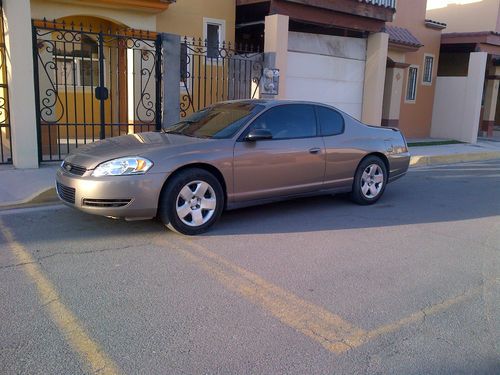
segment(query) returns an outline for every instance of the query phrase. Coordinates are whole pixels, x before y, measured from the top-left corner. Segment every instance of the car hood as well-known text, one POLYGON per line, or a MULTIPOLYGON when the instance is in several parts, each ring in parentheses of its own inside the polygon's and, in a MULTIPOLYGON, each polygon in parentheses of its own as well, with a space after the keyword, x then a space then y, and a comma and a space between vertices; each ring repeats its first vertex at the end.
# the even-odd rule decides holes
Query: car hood
POLYGON ((148 132, 144 133, 132 134, 102 140, 79 147, 66 157, 65 161, 72 164, 84 167, 87 169, 93 169, 103 162, 122 157, 131 156, 138 156, 160 149, 169 149, 176 150, 179 148, 196 143, 203 143, 211 140, 156 132, 148 132))

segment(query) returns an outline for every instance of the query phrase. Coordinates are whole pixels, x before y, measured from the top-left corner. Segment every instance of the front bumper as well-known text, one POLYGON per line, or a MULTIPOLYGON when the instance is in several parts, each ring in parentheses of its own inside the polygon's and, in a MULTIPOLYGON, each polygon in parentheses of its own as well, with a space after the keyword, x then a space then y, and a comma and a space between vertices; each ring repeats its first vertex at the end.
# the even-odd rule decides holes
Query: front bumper
POLYGON ((143 175, 127 176, 107 176, 103 177, 79 176, 71 174, 59 167, 56 174, 56 188, 59 198, 67 205, 88 213, 98 215, 129 219, 143 219, 152 218, 156 216, 160 192, 167 176, 161 174, 147 173, 143 175))

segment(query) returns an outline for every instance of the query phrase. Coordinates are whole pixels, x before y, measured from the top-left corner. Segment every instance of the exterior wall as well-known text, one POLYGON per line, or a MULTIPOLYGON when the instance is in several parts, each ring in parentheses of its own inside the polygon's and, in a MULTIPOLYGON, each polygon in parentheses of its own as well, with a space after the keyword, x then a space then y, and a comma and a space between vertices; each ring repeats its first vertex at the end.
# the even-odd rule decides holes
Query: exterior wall
POLYGON ((426 0, 413 0, 411 1, 402 1, 398 2, 398 6, 394 21, 392 25, 406 28, 410 30, 414 36, 418 38, 423 45, 417 52, 406 52, 404 63, 414 66, 418 66, 418 79, 416 99, 414 103, 409 103, 405 102, 408 76, 408 69, 404 69, 399 122, 399 127, 407 138, 414 138, 429 137, 431 128, 432 118, 432 109, 434 101, 435 89, 435 85, 439 60, 441 30, 432 29, 425 26, 424 22, 426 13, 426 0), (423 83, 424 60, 427 53, 434 57, 433 74, 432 84, 428 85, 423 83))
MULTIPOLYGON (((156 31, 161 32, 176 34, 181 36, 181 42, 184 42, 184 37, 187 37, 190 43, 194 37, 197 42, 206 38, 204 34, 204 19, 220 20, 224 21, 225 35, 220 39, 230 44, 233 49, 235 38, 236 5, 234 0, 181 0, 169 5, 167 11, 158 14, 156 21, 156 31)), ((183 116, 190 114, 193 110, 196 110, 217 101, 217 98, 212 98, 211 91, 224 92, 229 89, 223 86, 222 80, 217 84, 217 88, 213 90, 208 86, 208 82, 195 80, 188 83, 188 90, 183 83, 180 88, 181 105, 183 116), (207 91, 210 92, 210 99, 201 101, 201 97, 193 98, 192 106, 189 105, 189 97, 186 95, 189 89, 193 93, 198 91, 203 93, 207 91)), ((200 75, 209 74, 216 70, 213 74, 221 76, 228 73, 224 73, 221 60, 211 64, 205 64, 203 60, 198 70, 198 62, 194 62, 188 67, 190 75, 195 77, 200 75)), ((191 59, 195 58, 191 55, 191 59)))
POLYGON ((203 38, 203 18, 208 18, 225 20, 225 34, 224 41, 234 43, 235 33, 236 4, 234 0, 180 0, 175 3, 172 3, 166 11, 158 14, 156 21, 156 31, 178 34, 184 36, 199 38, 203 38))
MULTIPOLYGON (((81 15, 84 16, 92 16, 100 18, 107 19, 112 22, 121 24, 131 28, 145 30, 155 31, 156 27, 156 15, 149 13, 130 10, 111 9, 95 6, 86 6, 61 2, 42 0, 31 0, 31 15, 33 19, 43 19, 44 17, 48 20, 58 19, 64 17, 81 15)), ((171 9, 167 9, 167 12, 171 9)))
POLYGON ((282 76, 282 80, 286 77, 286 98, 289 99, 318 101, 335 106, 356 118, 361 120, 365 64, 366 56, 366 39, 341 37, 335 36, 290 32, 288 43, 288 67, 286 76, 282 76))
POLYGON ((447 23, 446 33, 461 32, 499 31, 500 31, 500 19, 499 14, 500 0, 481 0, 481 1, 465 4, 455 4, 451 3, 446 6, 441 8, 431 9, 427 10, 427 17, 437 21, 447 23))
POLYGON ((486 67, 487 57, 487 53, 471 53, 468 75, 467 77, 438 77, 436 87, 436 98, 433 110, 432 130, 431 135, 433 137, 454 139, 466 142, 475 143, 477 138, 481 109, 481 101, 484 83, 484 72, 486 67))

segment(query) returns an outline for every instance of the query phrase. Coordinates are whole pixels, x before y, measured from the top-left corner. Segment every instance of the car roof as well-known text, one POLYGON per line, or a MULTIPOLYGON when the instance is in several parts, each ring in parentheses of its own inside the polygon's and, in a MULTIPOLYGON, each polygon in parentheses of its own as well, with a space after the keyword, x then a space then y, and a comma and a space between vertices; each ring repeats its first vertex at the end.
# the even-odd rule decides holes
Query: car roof
POLYGON ((303 104, 318 105, 322 106, 331 107, 330 105, 324 103, 309 101, 302 100, 280 99, 238 99, 236 100, 232 100, 221 102, 218 104, 233 103, 247 103, 258 104, 266 106, 273 106, 283 104, 303 104))

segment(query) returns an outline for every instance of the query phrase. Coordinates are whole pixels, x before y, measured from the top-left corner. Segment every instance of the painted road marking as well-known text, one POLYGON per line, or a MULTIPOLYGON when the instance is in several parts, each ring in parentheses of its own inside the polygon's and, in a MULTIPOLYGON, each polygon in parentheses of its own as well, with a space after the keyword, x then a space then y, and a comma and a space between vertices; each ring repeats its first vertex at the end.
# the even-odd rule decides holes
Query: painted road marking
POLYGON ((168 245, 218 280, 224 287, 240 295, 269 313, 286 325, 309 337, 319 343, 328 350, 335 353, 341 353, 361 344, 361 338, 365 336, 366 332, 327 310, 311 303, 297 296, 230 262, 210 251, 204 247, 190 240, 185 239, 182 242, 188 245, 191 250, 184 249, 172 241, 168 241, 168 245))
POLYGON ((358 345, 352 345, 355 347, 365 343, 380 336, 398 331, 400 329, 408 325, 422 321, 428 317, 445 311, 452 306, 457 305, 483 293, 484 289, 493 285, 499 281, 496 279, 486 281, 480 286, 468 290, 462 294, 445 300, 439 303, 430 306, 423 309, 395 322, 387 324, 368 332, 358 341, 358 345))
POLYGON ((64 305, 55 287, 45 275, 36 261, 24 247, 23 245, 16 241, 10 229, 4 225, 0 217, 0 231, 7 241, 8 246, 27 276, 35 283, 38 293, 41 305, 45 307, 52 319, 75 352, 79 354, 86 366, 94 373, 111 375, 120 373, 116 365, 103 351, 99 344, 92 340, 71 310, 64 305))
POLYGON ((21 214, 43 211, 67 210, 71 210, 71 208, 61 203, 55 203, 57 204, 43 205, 34 207, 30 207, 6 208, 2 208, 0 205, 0 216, 18 215, 21 214))
MULTIPOLYGON (((395 332, 406 326, 422 321, 427 317, 445 311, 452 306, 462 303, 482 293, 485 288, 499 281, 498 279, 487 280, 479 287, 473 288, 460 295, 445 300, 440 303, 434 304, 395 322, 382 326, 370 331, 366 331, 351 324, 338 315, 302 299, 294 294, 268 282, 259 276, 243 268, 232 263, 196 242, 186 238, 182 238, 182 242, 189 246, 190 250, 184 249, 172 241, 168 241, 168 245, 218 280, 224 287, 241 295, 248 300, 262 308, 286 325, 291 327, 318 342, 329 351, 339 354, 358 347, 380 336, 395 332)), ((161 245, 166 244, 160 238, 161 245)))

